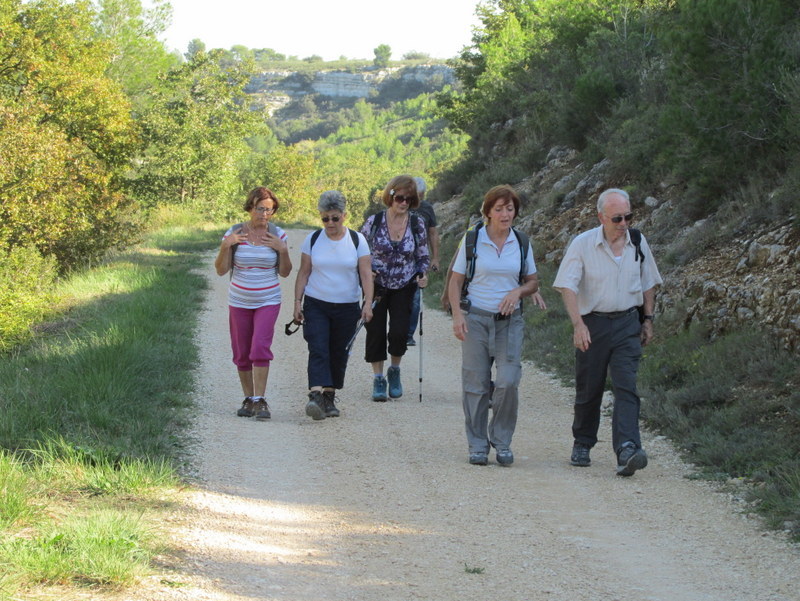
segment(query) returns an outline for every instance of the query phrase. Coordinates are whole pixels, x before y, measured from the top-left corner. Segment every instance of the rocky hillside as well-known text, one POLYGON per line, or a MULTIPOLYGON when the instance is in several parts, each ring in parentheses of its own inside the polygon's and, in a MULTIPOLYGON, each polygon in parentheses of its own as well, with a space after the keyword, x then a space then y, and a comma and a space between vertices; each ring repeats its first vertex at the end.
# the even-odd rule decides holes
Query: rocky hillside
POLYGON ((426 91, 439 90, 446 85, 453 85, 456 81, 453 70, 444 64, 432 64, 382 69, 368 68, 357 70, 320 71, 304 73, 292 71, 265 71, 253 79, 247 90, 257 101, 271 113, 294 100, 309 94, 316 94, 327 97, 345 99, 367 98, 386 93, 391 87, 406 90, 404 97, 412 97, 426 91))
MULTIPOLYGON (((718 237, 707 220, 688 223, 679 212, 675 189, 664 185, 660 195, 643 198, 631 194, 636 227, 641 229, 652 246, 665 282, 658 295, 657 313, 669 308, 678 308, 685 316, 684 325, 700 320, 709 325, 713 334, 724 332, 733 326, 756 324, 769 328, 783 343, 787 350, 800 351, 800 234, 793 218, 785 222, 748 228, 746 223, 740 223, 728 236, 718 237)), ((550 151, 545 167, 516 186, 526 203, 516 224, 531 235, 538 261, 557 266, 569 241, 579 232, 597 225, 596 202, 599 192, 608 187, 624 185, 609 178, 610 164, 605 160, 591 166, 583 165, 575 151, 565 148, 555 148, 550 151)), ((460 235, 465 225, 460 197, 436 205, 444 235, 460 235)))

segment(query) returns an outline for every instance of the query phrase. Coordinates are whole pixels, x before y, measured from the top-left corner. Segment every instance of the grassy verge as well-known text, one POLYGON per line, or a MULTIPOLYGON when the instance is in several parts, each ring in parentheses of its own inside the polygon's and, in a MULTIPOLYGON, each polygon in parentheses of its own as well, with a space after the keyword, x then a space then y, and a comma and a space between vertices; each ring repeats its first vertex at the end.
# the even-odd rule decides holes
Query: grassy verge
POLYGON ((180 484, 176 469, 182 454, 193 381, 195 315, 203 299, 206 280, 192 269, 200 265, 202 251, 215 247, 219 230, 195 226, 196 215, 187 215, 165 222, 136 249, 112 256, 99 268, 73 275, 56 290, 61 303, 56 320, 41 325, 33 341, 5 356, 0 367, 0 558, 0 598, 50 599, 56 586, 62 599, 124 588, 148 570, 151 557, 160 550, 154 514, 169 508, 171 495, 180 484))

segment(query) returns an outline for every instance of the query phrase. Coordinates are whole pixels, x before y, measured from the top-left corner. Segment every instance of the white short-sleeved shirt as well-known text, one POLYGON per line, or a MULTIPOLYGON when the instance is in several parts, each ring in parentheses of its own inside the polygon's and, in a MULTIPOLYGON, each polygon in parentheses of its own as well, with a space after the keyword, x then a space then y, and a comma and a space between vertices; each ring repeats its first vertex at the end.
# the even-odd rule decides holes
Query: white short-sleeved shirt
POLYGON ((663 283, 650 248, 643 235, 641 241, 641 249, 644 254, 644 261, 636 261, 636 252, 629 233, 621 257, 616 257, 604 236, 602 226, 577 235, 570 244, 560 265, 553 286, 557 288, 565 288, 577 293, 579 314, 585 315, 594 311, 607 312, 623 311, 643 304, 643 292, 663 283))
POLYGON ((340 240, 331 240, 323 228, 319 234, 312 249, 311 240, 313 233, 308 235, 301 246, 301 252, 311 257, 311 270, 304 294, 315 299, 333 303, 347 303, 358 302, 362 299, 358 269, 358 258, 370 255, 369 245, 362 233, 356 232, 359 241, 357 249, 348 230, 340 240))
MULTIPOLYGON (((278 253, 270 247, 251 245, 245 242, 239 244, 234 255, 234 261, 228 296, 229 305, 233 307, 255 309, 264 306, 281 304, 281 293, 279 279, 277 271, 278 259, 278 253)), ((281 240, 285 242, 287 237, 285 233, 280 227, 274 226, 276 233, 281 240)), ((241 225, 230 227, 223 237, 223 240, 232 233, 234 228, 239 229, 241 225)))
MULTIPOLYGON (((519 286, 519 277, 521 261, 520 246, 516 236, 511 229, 501 251, 490 239, 484 226, 478 230, 475 247, 476 257, 474 277, 469 284, 467 297, 473 307, 490 312, 499 312, 501 301, 509 291, 519 286)), ((464 240, 463 236, 452 271, 466 275, 467 264, 464 240)), ((526 264, 525 275, 533 275, 536 271, 532 248, 529 242, 526 264)))

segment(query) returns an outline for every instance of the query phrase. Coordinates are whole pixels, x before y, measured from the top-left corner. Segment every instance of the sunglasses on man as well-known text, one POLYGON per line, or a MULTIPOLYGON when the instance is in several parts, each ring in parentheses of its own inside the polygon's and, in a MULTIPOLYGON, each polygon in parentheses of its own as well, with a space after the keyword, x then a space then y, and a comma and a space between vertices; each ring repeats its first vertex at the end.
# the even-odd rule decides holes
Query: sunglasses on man
POLYGON ((633 214, 631 213, 627 213, 629 214, 615 216, 610 218, 610 219, 613 223, 617 224, 621 223, 623 219, 627 222, 630 222, 633 218, 633 214))

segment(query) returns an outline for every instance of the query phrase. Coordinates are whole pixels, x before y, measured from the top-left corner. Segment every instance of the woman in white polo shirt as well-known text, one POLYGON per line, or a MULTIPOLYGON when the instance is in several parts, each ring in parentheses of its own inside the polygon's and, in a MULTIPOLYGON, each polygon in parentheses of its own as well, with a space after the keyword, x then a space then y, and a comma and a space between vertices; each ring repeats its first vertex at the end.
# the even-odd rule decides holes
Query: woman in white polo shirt
POLYGON ((532 249, 527 241, 527 249, 520 248, 520 239, 511 226, 519 212, 520 200, 512 187, 503 185, 494 187, 486 193, 481 211, 486 225, 478 224, 474 247, 474 272, 467 256, 467 235, 462 240, 453 264, 448 293, 452 309, 454 334, 462 343, 462 397, 470 464, 487 465, 490 445, 495 447, 497 464, 507 466, 513 464, 513 454, 510 447, 517 420, 519 383, 521 378, 521 356, 524 324, 521 312, 521 299, 537 292, 538 282, 532 249), (467 287, 466 296, 462 301, 462 287, 469 272, 473 273, 467 287), (496 368, 493 392, 491 377, 492 362, 496 368), (489 421, 490 406, 493 415, 489 421))
POLYGON ((346 201, 341 192, 331 190, 323 193, 318 202, 318 209, 324 227, 308 235, 301 246, 301 263, 295 285, 294 320, 303 323, 304 337, 309 347, 308 370, 309 391, 306 414, 316 420, 340 416, 335 404, 335 390, 343 388, 348 356, 346 347, 355 332, 359 319, 368 322, 372 317, 372 302, 373 290, 370 248, 364 235, 344 226, 346 201), (362 286, 364 291, 364 304, 360 305, 362 286))

